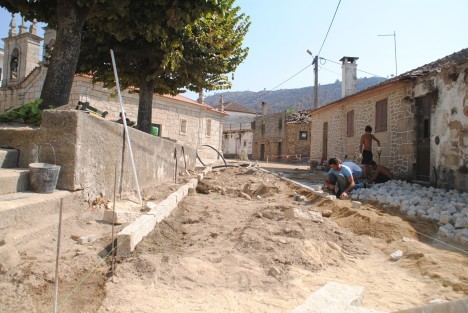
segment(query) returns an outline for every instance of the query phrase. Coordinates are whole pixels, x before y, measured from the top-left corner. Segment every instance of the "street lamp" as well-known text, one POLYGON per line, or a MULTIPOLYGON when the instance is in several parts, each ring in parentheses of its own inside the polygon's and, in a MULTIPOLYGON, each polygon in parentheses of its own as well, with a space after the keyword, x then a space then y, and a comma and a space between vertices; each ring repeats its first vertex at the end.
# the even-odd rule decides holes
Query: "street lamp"
POLYGON ((314 88, 313 105, 313 109, 317 109, 318 107, 318 56, 317 54, 314 58, 312 53, 308 48, 306 51, 306 52, 313 57, 313 61, 312 64, 314 64, 314 88))

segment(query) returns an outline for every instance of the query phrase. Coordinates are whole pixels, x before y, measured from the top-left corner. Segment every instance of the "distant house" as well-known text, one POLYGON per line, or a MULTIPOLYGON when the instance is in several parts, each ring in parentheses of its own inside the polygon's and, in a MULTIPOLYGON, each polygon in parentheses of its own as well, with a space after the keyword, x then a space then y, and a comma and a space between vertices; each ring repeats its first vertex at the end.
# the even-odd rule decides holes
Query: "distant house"
POLYGON ((262 102, 262 115, 255 118, 253 125, 253 159, 262 160, 285 162, 302 160, 308 157, 310 148, 310 121, 307 110, 302 112, 289 114, 285 111, 267 114, 268 110, 268 103, 262 102))
MULTIPOLYGON (((226 114, 214 109, 210 106, 203 103, 199 103, 181 95, 176 96, 162 95, 153 94, 152 123, 157 130, 157 135, 176 141, 182 142, 195 149, 202 145, 209 145, 221 151, 222 125, 226 114)), ((20 28, 19 35, 12 26, 7 38, 3 39, 5 43, 5 52, 3 64, 4 72, 0 96, 0 113, 10 108, 14 108, 33 101, 40 96, 47 70, 43 65, 39 57, 41 38, 36 35, 32 25, 30 31, 20 28)), ((105 118, 112 121, 119 120, 120 105, 115 89, 109 89, 102 87, 100 83, 93 84, 90 76, 84 75, 75 75, 67 109, 74 109, 79 101, 88 103, 99 110, 110 112, 105 118)), ((138 114, 138 94, 123 91, 122 96, 127 118, 135 122, 138 114)), ((44 57, 48 54, 48 50, 53 48, 55 31, 47 29, 44 35, 44 57)), ((201 149, 200 156, 209 159, 215 159, 219 156, 211 149, 201 149)))
POLYGON ((242 105, 232 102, 224 103, 221 95, 219 105, 213 107, 227 114, 227 116, 224 121, 223 130, 222 148, 224 157, 229 158, 238 158, 241 149, 246 149, 250 159, 252 156, 252 146, 253 140, 252 123, 257 115, 257 112, 242 105))
POLYGON ((4 55, 4 51, 1 47, 0 50, 0 88, 2 84, 1 82, 3 78, 3 63, 4 55))
MULTIPOLYGON (((312 121, 310 155, 312 160, 326 160, 331 157, 356 159, 360 137, 366 125, 372 126, 376 137, 381 141, 382 153, 379 157, 374 147, 374 159, 387 167, 399 177, 440 187, 468 191, 468 105, 467 101, 468 65, 468 48, 395 77, 358 93, 348 94, 343 98, 311 112, 312 121)), ((343 70, 347 66, 344 61, 343 70)))

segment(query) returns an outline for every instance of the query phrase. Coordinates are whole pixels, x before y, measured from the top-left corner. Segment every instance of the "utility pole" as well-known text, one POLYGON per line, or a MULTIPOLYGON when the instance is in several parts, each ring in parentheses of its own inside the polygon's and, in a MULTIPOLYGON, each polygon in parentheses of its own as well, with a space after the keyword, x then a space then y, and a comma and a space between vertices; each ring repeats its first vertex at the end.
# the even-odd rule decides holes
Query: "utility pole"
MULTIPOLYGON (((318 55, 314 56, 316 57, 313 57, 313 62, 312 63, 314 66, 314 90, 313 105, 312 109, 317 109, 318 107, 318 55)), ((313 56, 312 54, 312 53, 309 49, 306 51, 309 55, 313 56)))
POLYGON ((314 65, 314 87, 314 108, 312 109, 317 109, 318 107, 318 56, 315 56, 314 59, 313 63, 314 65))

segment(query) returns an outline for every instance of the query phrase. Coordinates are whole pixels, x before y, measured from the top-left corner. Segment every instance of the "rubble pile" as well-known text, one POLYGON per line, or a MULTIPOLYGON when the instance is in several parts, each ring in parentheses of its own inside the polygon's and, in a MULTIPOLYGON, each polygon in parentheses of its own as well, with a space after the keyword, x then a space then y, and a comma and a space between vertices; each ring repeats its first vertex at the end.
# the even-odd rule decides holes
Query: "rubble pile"
POLYGON ((311 119, 309 115, 310 114, 310 110, 300 110, 302 111, 295 112, 287 115, 287 122, 290 123, 310 123, 311 121, 311 119))
POLYGON ((446 240, 452 240, 468 247, 468 192, 460 193, 455 190, 448 191, 431 187, 428 188, 398 180, 394 180, 383 184, 377 184, 367 189, 359 189, 354 191, 351 199, 358 200, 356 199, 376 201, 381 203, 400 207, 400 212, 409 217, 432 220, 436 222, 438 226, 438 236, 446 240))

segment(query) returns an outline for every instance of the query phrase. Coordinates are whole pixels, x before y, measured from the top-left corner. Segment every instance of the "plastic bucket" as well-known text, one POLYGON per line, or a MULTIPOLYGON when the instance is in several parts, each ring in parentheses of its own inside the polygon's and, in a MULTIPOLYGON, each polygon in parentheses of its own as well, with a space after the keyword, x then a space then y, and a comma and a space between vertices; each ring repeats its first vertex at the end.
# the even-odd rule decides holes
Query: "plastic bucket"
POLYGON ((33 190, 38 193, 52 193, 56 188, 57 183, 60 170, 60 166, 52 164, 44 163, 29 163, 30 175, 30 184, 33 190))
POLYGON ((152 127, 151 130, 151 134, 155 136, 158 136, 159 134, 159 128, 157 127, 152 127))

